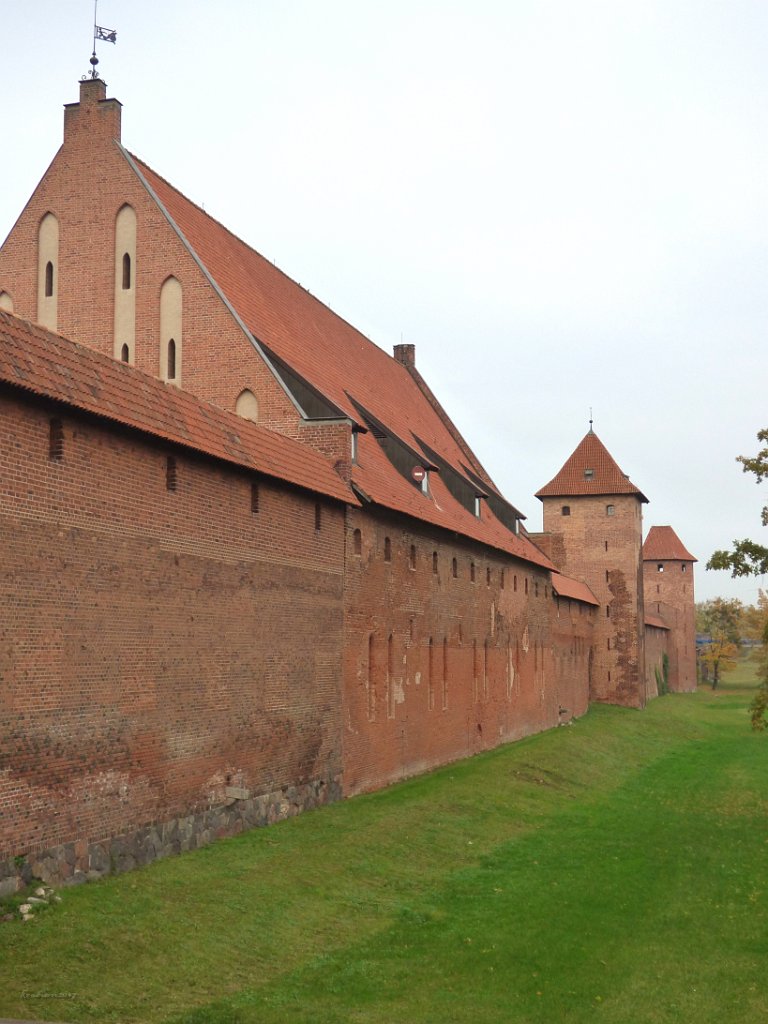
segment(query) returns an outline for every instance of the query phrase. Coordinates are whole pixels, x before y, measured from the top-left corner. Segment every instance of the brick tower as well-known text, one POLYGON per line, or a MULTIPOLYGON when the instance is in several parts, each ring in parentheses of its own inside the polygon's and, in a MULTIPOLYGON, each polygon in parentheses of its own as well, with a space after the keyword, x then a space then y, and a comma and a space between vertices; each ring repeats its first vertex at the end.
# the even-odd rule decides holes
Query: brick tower
POLYGON ((678 692, 690 692, 696 689, 695 614, 693 567, 696 560, 684 546, 671 526, 653 526, 642 546, 645 608, 661 617, 670 627, 668 646, 669 666, 668 689, 678 692))
POLYGON ((590 672, 590 700, 642 708, 647 697, 645 680, 643 582, 641 557, 642 543, 642 503, 648 500, 621 470, 596 434, 590 429, 556 476, 536 494, 543 503, 543 525, 550 557, 560 571, 588 584, 599 601, 590 672))

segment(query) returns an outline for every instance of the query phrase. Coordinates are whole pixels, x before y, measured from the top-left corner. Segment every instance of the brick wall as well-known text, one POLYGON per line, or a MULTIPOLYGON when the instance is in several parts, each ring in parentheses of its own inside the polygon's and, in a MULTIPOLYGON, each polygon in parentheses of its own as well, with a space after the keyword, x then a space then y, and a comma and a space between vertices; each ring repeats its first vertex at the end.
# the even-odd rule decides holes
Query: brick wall
POLYGON ((348 514, 345 596, 344 709, 344 787, 347 794, 367 790, 559 723, 561 698, 575 711, 585 710, 586 693, 576 698, 568 684, 556 686, 550 629, 549 573, 468 542, 464 543, 436 531, 414 529, 413 524, 382 511, 350 510, 348 514))
POLYGON ((677 692, 695 692, 697 682, 695 636, 695 607, 693 562, 676 560, 649 561, 643 564, 645 606, 648 611, 660 615, 670 627, 668 642, 670 690, 677 692))
POLYGON ((642 538, 642 517, 640 500, 635 496, 614 496, 544 498, 544 532, 550 534, 549 552, 558 568, 568 575, 587 583, 600 603, 595 623, 594 651, 590 699, 642 707, 645 702, 645 668, 643 656, 644 622, 641 554, 642 538), (563 507, 568 507, 569 514, 563 515, 563 507))
POLYGON ((318 780, 331 786, 339 779, 344 507, 323 501, 316 530, 316 497, 259 479, 257 512, 251 511, 253 477, 88 419, 13 398, 0 404, 0 748, 0 851, 17 855, 59 843, 93 841, 220 805, 231 785, 258 795, 318 780), (63 458, 49 459, 50 416, 62 417, 63 458), (176 490, 167 490, 168 455, 176 459, 176 490))

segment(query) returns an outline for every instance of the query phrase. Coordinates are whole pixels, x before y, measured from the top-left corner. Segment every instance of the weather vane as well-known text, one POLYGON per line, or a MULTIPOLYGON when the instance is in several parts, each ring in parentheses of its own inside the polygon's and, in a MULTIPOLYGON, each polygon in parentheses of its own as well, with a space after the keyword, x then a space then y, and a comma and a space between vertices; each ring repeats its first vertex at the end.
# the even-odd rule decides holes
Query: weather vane
POLYGON ((97 24, 97 10, 98 0, 94 0, 93 50, 90 62, 92 68, 89 75, 93 79, 99 79, 97 68, 99 61, 96 55, 96 41, 103 41, 115 44, 117 37, 116 31, 105 28, 97 24))

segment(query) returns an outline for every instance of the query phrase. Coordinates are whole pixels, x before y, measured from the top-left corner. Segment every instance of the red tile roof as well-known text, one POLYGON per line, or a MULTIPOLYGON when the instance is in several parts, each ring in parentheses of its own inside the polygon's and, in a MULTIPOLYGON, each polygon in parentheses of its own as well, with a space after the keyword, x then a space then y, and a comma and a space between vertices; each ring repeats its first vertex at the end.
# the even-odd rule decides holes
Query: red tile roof
POLYGON ((556 594, 562 597, 576 600, 596 606, 599 606, 599 602, 595 597, 591 590, 586 584, 561 574, 553 574, 551 578, 552 587, 556 594))
POLYGON ((52 399, 193 450, 344 502, 358 504, 355 496, 325 458, 304 445, 202 401, 188 393, 144 373, 0 310, 0 380, 36 395, 52 399))
POLYGON ((684 546, 671 526, 655 526, 650 529, 643 546, 642 555, 644 561, 661 561, 668 560, 697 562, 697 560, 684 546))
POLYGON ((536 493, 539 498, 549 497, 599 495, 614 495, 635 494, 643 503, 648 500, 621 470, 596 434, 590 430, 583 439, 555 477, 536 493))
POLYGON ((645 625, 660 629, 669 630, 671 627, 659 616, 647 613, 645 615, 645 625))
MULTIPOLYGON (((249 246, 200 209, 138 158, 125 154, 149 190, 254 338, 357 424, 361 422, 360 406, 368 411, 395 436, 419 452, 422 442, 432 448, 472 486, 461 464, 469 461, 490 490, 496 490, 480 464, 455 437, 455 429, 419 386, 417 377, 249 246)), ((352 482, 378 504, 469 537, 546 568, 552 568, 551 562, 528 540, 509 531, 485 506, 478 519, 450 494, 434 472, 431 499, 401 477, 370 433, 360 437, 358 461, 352 470, 352 482)))

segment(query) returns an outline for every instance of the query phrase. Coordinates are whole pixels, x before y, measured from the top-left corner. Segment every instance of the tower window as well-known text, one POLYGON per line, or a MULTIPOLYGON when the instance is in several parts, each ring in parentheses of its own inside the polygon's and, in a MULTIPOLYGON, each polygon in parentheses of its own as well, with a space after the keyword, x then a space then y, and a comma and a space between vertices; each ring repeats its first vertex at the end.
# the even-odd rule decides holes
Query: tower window
POLYGON ((452 574, 453 578, 458 578, 458 566, 457 559, 454 557, 452 560, 452 574))
POLYGON ((432 560, 432 568, 433 574, 438 574, 438 555, 437 551, 433 551, 432 560))
POLYGON ((176 344, 174 339, 170 339, 168 343, 167 352, 167 380, 173 380, 176 378, 176 344))
POLYGON ((658 563, 657 566, 657 572, 662 573, 664 572, 664 567, 663 563, 658 563))
POLYGON ((387 562, 391 562, 391 541, 389 537, 385 537, 384 542, 384 560, 387 562))
POLYGON ((473 584, 476 580, 476 574, 475 565, 473 561, 470 566, 470 579, 473 584))
POLYGON ((126 252, 122 258, 122 290, 130 290, 131 286, 131 259, 130 254, 126 252))
POLYGON ((356 556, 360 556, 362 547, 361 540, 361 531, 359 528, 354 530, 353 537, 353 551, 356 556))
POLYGON ((687 572, 687 565, 684 563, 682 563, 681 566, 681 570, 683 573, 687 572))
POLYGON ((45 269, 45 286, 44 291, 45 297, 53 297, 54 279, 54 270, 52 261, 47 261, 45 269))
POLYGON ((316 501, 314 512, 314 525, 315 531, 320 531, 322 524, 322 507, 320 503, 316 501))
POLYGON ((411 570, 416 570, 416 548, 413 544, 410 546, 409 561, 409 566, 411 570))
POLYGON ((259 512, 259 484, 255 481, 251 481, 251 512, 255 514, 259 512))
POLYGON ((491 583, 491 570, 489 566, 486 571, 486 585, 489 587, 491 583))
POLYGON ((613 516, 615 513, 615 506, 611 504, 610 504, 606 506, 606 515, 609 516, 613 516))
POLYGON ((125 363, 129 363, 129 348, 127 344, 123 344, 121 350, 121 361, 125 363))
POLYGON ((563 505, 561 511, 561 515, 564 516, 570 516, 571 512, 571 507, 567 505, 563 505))
POLYGON ((168 456, 166 460, 166 489, 169 491, 177 491, 177 463, 176 458, 172 456, 168 456))

